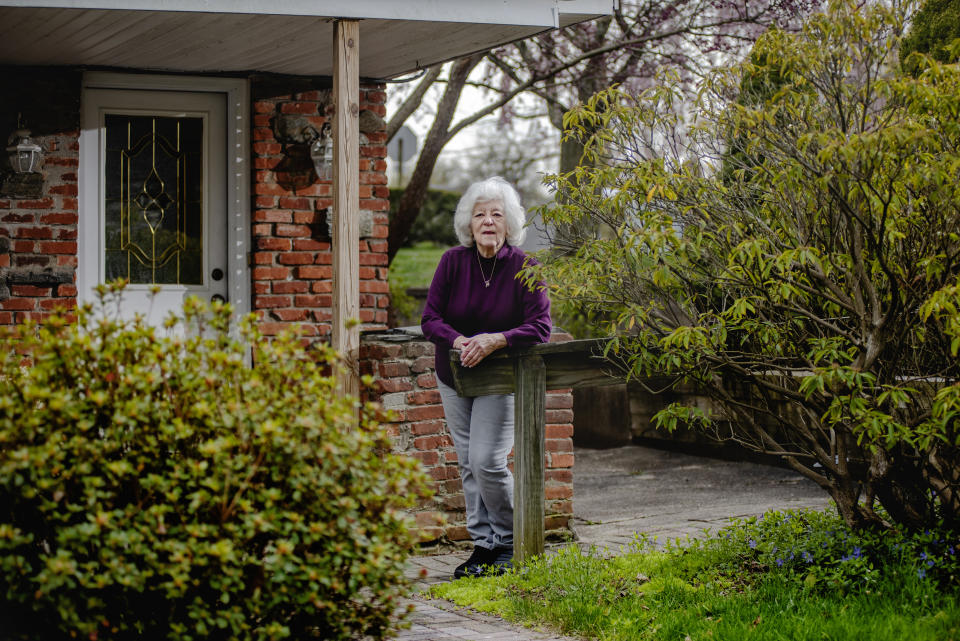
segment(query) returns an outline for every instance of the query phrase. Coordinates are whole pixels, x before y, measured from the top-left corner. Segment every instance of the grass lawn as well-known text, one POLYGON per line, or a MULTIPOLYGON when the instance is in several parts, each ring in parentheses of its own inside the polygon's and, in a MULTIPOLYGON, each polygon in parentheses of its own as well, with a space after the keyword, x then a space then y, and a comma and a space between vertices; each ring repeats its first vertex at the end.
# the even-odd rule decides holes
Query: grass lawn
POLYGON ((582 552, 574 546, 528 564, 503 577, 460 580, 432 587, 431 594, 524 624, 549 624, 566 634, 606 640, 689 640, 706 639, 755 640, 865 640, 915 641, 960 639, 960 588, 957 581, 957 538, 952 535, 926 533, 909 536, 854 535, 830 512, 786 512, 739 523, 706 540, 686 542, 658 549, 642 539, 613 558, 595 551, 582 552))
POLYGON ((403 288, 427 288, 430 284, 441 256, 448 248, 430 243, 420 243, 413 247, 406 247, 400 248, 390 267, 390 282, 401 284, 403 288))

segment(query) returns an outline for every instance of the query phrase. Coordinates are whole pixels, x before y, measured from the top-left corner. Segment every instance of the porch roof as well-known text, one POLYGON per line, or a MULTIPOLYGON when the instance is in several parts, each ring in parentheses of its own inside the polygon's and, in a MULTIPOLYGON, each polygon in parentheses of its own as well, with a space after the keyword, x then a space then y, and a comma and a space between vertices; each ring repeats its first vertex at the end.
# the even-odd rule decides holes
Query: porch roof
POLYGON ((0 64, 31 65, 63 65, 189 72, 261 72, 300 75, 334 76, 330 44, 334 38, 333 23, 336 18, 360 19, 360 77, 389 79, 436 63, 540 33, 545 30, 608 14, 619 0, 275 0, 59 0, 0 0, 0 64))

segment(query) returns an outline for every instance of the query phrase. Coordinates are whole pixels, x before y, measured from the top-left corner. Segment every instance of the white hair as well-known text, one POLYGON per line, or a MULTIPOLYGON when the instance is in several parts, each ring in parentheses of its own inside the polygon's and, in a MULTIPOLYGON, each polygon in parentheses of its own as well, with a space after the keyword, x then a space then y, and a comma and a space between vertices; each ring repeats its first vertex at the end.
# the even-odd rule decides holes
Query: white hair
POLYGON ((462 245, 468 247, 476 243, 471 230, 471 223, 474 207, 478 202, 501 201, 505 216, 507 241, 510 245, 519 246, 525 238, 525 211, 520 202, 520 198, 513 186, 502 177, 496 176, 474 183, 469 186, 459 201, 454 214, 454 229, 462 245))

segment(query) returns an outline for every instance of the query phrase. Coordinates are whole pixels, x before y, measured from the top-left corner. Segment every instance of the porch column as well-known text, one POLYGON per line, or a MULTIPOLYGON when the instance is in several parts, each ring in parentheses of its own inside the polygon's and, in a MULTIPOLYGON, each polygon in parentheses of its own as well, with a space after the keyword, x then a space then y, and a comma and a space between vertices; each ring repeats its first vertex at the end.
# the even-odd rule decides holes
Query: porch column
POLYGON ((334 227, 332 231, 333 277, 332 346, 341 353, 348 371, 340 380, 340 392, 359 397, 359 182, 359 22, 355 20, 336 20, 334 32, 334 52, 333 98, 335 107, 333 122, 334 155, 333 178, 333 190, 334 227))

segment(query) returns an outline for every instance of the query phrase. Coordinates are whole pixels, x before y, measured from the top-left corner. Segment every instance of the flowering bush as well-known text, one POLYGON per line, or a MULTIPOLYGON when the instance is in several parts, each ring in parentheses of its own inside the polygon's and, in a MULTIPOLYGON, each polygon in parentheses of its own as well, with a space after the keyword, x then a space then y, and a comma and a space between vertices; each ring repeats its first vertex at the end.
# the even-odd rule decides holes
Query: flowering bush
POLYGON ((834 512, 798 510, 781 512, 769 512, 762 517, 743 520, 721 531, 713 544, 736 550, 738 562, 759 564, 764 570, 780 574, 789 580, 799 581, 811 588, 849 590, 870 589, 898 574, 912 575, 919 579, 931 581, 943 587, 956 586, 960 577, 960 535, 954 532, 930 530, 908 533, 893 531, 852 531, 834 512))
POLYGON ((402 511, 424 493, 424 479, 413 462, 389 455, 390 443, 377 422, 375 409, 336 394, 334 352, 324 347, 307 351, 293 333, 266 343, 250 317, 233 327, 229 307, 215 304, 211 312, 195 299, 186 303, 182 320, 170 319, 165 336, 140 321, 123 321, 117 315, 122 286, 103 287, 100 306, 80 308, 75 320, 64 314, 7 330, 0 366, 0 635, 5 639, 247 639, 384 637, 405 586, 403 564, 414 538, 402 511))

